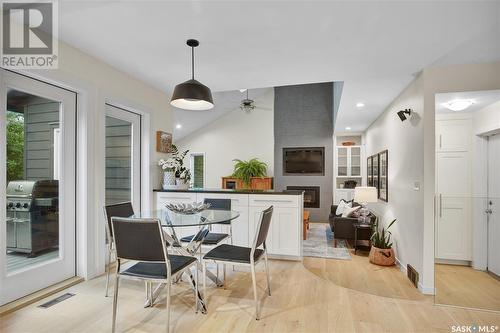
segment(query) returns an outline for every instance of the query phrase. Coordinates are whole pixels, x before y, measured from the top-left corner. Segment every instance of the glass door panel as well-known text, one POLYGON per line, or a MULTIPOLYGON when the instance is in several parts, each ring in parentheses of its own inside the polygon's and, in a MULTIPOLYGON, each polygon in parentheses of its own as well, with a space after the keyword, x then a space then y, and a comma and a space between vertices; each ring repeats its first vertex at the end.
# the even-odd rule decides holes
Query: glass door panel
POLYGON ((337 153, 337 158, 338 176, 347 176, 348 174, 348 152, 347 148, 338 148, 337 153))
POLYGON ((2 102, 3 108, 0 113, 0 152, 4 161, 0 167, 0 219, 5 221, 0 227, 0 243, 2 247, 0 258, 0 305, 14 300, 75 275, 75 172, 76 94, 23 76, 3 71, 2 76, 2 102))
POLYGON ((361 174, 361 151, 360 147, 353 147, 350 149, 351 169, 351 176, 360 176, 361 174))

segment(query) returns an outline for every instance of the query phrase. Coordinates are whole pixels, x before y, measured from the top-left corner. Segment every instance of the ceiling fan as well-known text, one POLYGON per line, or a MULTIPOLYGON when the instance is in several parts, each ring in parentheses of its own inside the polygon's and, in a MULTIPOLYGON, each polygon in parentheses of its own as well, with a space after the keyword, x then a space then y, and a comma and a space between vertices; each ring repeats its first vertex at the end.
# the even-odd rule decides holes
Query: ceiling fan
POLYGON ((246 98, 241 101, 240 108, 243 111, 247 113, 249 113, 253 110, 255 109, 254 100, 250 99, 249 98, 248 93, 248 89, 246 89, 246 98))

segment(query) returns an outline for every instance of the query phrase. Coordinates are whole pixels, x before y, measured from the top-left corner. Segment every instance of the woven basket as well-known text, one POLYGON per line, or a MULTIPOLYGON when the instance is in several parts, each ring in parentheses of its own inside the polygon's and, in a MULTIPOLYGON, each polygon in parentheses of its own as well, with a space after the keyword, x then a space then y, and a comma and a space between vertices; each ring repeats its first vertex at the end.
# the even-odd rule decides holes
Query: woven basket
POLYGON ((369 255, 369 261, 372 263, 383 266, 391 266, 395 264, 395 256, 394 251, 392 248, 388 249, 382 249, 372 246, 369 255))

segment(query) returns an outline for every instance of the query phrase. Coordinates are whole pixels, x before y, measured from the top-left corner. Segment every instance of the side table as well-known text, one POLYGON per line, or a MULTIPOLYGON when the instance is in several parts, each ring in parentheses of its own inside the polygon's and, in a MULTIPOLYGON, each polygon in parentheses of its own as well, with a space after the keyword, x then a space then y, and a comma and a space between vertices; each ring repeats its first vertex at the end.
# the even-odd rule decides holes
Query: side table
POLYGON ((355 223, 353 224, 354 230, 354 253, 356 254, 357 250, 360 249, 369 251, 371 247, 372 226, 371 224, 361 223, 355 223))

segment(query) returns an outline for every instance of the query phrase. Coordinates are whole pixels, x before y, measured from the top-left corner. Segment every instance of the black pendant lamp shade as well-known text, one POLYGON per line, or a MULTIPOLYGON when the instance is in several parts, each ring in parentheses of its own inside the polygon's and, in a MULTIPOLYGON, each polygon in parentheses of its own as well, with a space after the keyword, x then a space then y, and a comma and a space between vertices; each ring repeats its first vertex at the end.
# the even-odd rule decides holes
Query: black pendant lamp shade
POLYGON ((191 47, 192 55, 192 77, 191 79, 177 85, 176 86, 173 93, 170 104, 175 107, 188 110, 208 110, 214 107, 211 91, 209 88, 198 81, 194 79, 194 48, 198 46, 199 42, 193 39, 187 40, 187 45, 191 47))

